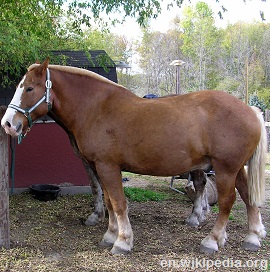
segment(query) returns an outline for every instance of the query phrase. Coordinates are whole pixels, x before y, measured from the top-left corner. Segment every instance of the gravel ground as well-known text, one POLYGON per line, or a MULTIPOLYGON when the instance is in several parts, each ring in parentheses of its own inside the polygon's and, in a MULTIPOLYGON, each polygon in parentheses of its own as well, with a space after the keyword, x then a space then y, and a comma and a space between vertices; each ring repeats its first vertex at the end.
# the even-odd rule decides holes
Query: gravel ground
MULTIPOLYGON (((260 266, 263 270, 268 262, 268 271, 270 271, 270 231, 270 174, 267 173, 267 201, 261 210, 263 219, 269 235, 263 242, 261 249, 257 252, 247 252, 241 249, 241 243, 245 236, 247 229, 245 208, 242 201, 238 198, 233 208, 228 226, 228 240, 224 248, 213 255, 207 255, 199 253, 199 246, 201 241, 209 232, 213 226, 217 213, 214 207, 212 211, 204 225, 196 229, 185 226, 184 221, 191 211, 193 205, 188 198, 169 189, 167 178, 160 179, 151 177, 131 176, 124 186, 132 186, 136 185, 157 191, 164 191, 169 195, 169 199, 158 202, 129 202, 130 209, 129 214, 134 233, 134 251, 126 256, 112 256, 108 248, 100 248, 98 244, 107 228, 108 219, 93 228, 81 225, 81 219, 87 217, 92 211, 90 195, 61 196, 55 201, 41 202, 26 193, 10 197, 10 211, 12 248, 10 250, 0 249, 0 271, 22 272, 27 271, 51 271, 55 272, 76 271, 200 271, 206 271, 208 266, 208 271, 261 271, 260 266), (189 267, 182 267, 182 261, 189 262, 189 267)), ((175 186, 182 186, 184 181, 176 181, 175 186)))

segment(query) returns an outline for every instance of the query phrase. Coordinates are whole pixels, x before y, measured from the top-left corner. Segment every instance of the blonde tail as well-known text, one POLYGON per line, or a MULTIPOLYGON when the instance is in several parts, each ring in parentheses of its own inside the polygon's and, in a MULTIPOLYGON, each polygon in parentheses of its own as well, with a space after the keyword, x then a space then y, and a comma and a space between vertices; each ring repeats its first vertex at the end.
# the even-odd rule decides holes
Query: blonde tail
POLYGON ((264 121, 262 113, 259 109, 255 107, 251 107, 257 115, 260 122, 261 128, 261 135, 260 140, 257 147, 255 151, 251 157, 248 162, 248 185, 249 201, 252 206, 260 206, 263 204, 265 197, 265 168, 267 148, 267 135, 264 121))

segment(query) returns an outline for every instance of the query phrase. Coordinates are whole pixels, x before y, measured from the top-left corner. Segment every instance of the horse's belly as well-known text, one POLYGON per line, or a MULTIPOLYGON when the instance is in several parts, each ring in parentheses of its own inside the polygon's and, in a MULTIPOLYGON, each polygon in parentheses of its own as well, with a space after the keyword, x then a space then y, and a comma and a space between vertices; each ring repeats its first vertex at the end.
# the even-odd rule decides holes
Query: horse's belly
POLYGON ((126 159, 123 166, 123 170, 135 173, 148 175, 165 176, 172 176, 181 174, 196 169, 208 170, 211 166, 210 158, 196 154, 196 156, 192 156, 190 153, 184 154, 185 153, 179 154, 182 151, 176 151, 172 153, 162 152, 153 156, 150 151, 149 154, 145 153, 144 156, 140 156, 135 152, 133 158, 126 159))

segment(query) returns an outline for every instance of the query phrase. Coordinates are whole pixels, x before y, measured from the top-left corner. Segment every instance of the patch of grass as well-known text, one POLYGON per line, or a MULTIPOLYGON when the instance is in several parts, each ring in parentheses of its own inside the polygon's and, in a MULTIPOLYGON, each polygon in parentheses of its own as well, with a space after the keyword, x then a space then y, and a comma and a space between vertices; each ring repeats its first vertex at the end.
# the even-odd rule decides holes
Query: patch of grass
POLYGON ((160 201, 168 199, 169 197, 166 193, 151 191, 153 190, 139 188, 131 187, 125 187, 124 190, 126 196, 132 201, 140 202, 153 201, 160 201))
POLYGON ((214 213, 218 213, 219 212, 219 208, 218 205, 213 205, 212 208, 212 212, 214 213))
POLYGON ((139 174, 135 174, 130 172, 124 172, 123 170, 122 175, 124 177, 137 177, 138 175, 139 174))

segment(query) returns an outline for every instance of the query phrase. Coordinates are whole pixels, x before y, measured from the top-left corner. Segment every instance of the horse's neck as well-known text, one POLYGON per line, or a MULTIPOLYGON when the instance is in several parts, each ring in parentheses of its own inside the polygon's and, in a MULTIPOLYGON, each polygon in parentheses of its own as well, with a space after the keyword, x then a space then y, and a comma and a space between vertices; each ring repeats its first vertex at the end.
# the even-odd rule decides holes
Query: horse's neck
POLYGON ((69 131, 81 129, 83 122, 89 121, 93 118, 95 118, 96 113, 99 112, 102 105, 115 96, 119 97, 133 95, 133 94, 126 90, 121 86, 99 78, 94 76, 93 78, 82 77, 78 75, 59 71, 55 74, 57 77, 57 82, 53 91, 53 97, 52 116, 54 120, 67 130, 69 131), (64 77, 62 73, 65 73, 64 77))

